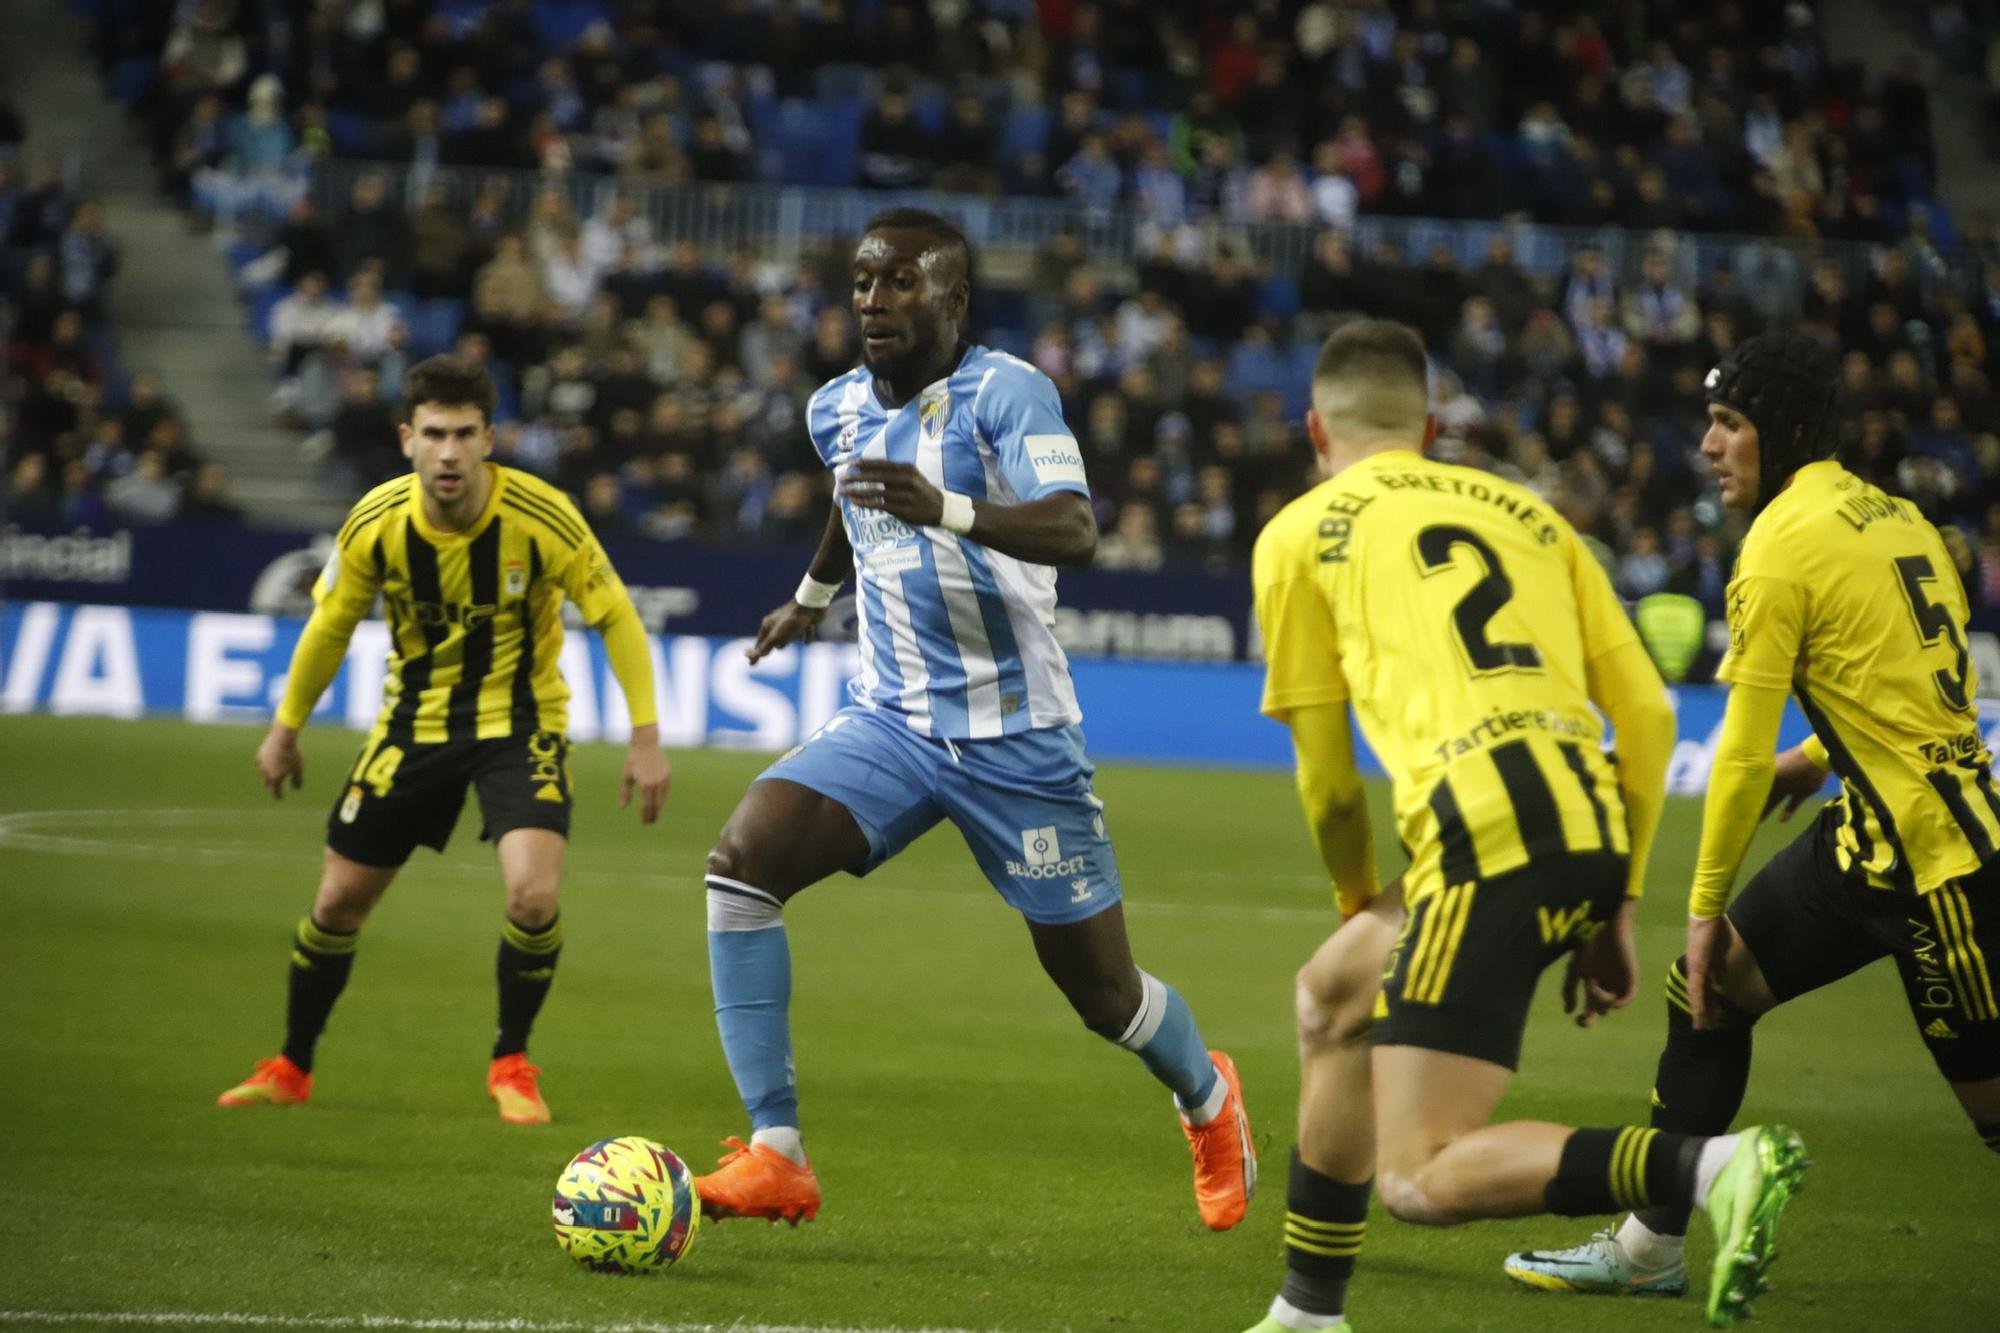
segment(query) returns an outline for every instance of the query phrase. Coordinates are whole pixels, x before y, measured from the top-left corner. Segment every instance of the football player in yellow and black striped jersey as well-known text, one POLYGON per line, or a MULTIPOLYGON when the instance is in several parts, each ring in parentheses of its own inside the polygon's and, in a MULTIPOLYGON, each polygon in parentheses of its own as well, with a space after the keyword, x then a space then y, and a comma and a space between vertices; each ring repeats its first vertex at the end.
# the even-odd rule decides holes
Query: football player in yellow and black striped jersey
MULTIPOLYGON (((1713 760, 1690 908, 1687 951, 1668 976, 1669 1032, 1654 1091, 1653 1125, 1686 1133, 1722 1133, 1740 1108, 1751 1064, 1751 1025, 1772 1007, 1837 980, 1884 956, 1895 958, 1918 1030, 1987 1147, 2000 1151, 2000 1008, 1990 964, 2000 953, 2000 802, 1974 702, 1977 684, 1964 637, 1969 605, 1940 535, 1907 500, 1888 496, 1833 460, 1839 379, 1835 352, 1797 334, 1748 339, 1709 375, 1709 428, 1702 444, 1727 507, 1752 518, 1726 598, 1732 643, 1717 673, 1732 686, 1713 760), (1733 903, 1727 898, 1757 822, 1774 806, 1789 814, 1823 787, 1830 766, 1842 789, 1803 834, 1764 865, 1733 903), (1797 697, 1814 730, 1806 743, 1773 757, 1786 695, 1797 697)), ((1682 1210, 1642 1209, 1615 1233, 1572 1250, 1511 1256, 1508 1271, 1539 1286, 1620 1291, 1672 1281, 1681 1268, 1682 1210)))
POLYGON ((285 1047, 218 1100, 228 1106, 301 1102, 309 1095, 314 1047, 350 971, 359 928, 417 844, 445 847, 470 786, 479 793, 483 838, 494 841, 508 898, 498 958, 499 1020, 487 1085, 505 1120, 530 1123, 550 1118, 525 1047, 560 953, 558 889, 572 803, 566 739, 568 693, 558 668, 565 594, 602 635, 634 723, 620 801, 639 791, 644 822, 655 821, 670 775, 658 738, 650 649, 632 599, 570 499, 535 476, 491 463, 494 386, 484 370, 440 356, 411 368, 404 386, 406 419, 399 432, 413 471, 370 492, 351 510, 315 591, 316 607, 296 647, 283 700, 256 759, 273 796, 303 781, 297 734, 346 654, 352 631, 380 597, 388 621, 392 646, 381 712, 334 802, 319 890, 293 941, 285 1047))
MULTIPOLYGON (((1597 562, 1564 520, 1531 492, 1489 474, 1430 461, 1425 354, 1416 333, 1398 324, 1360 320, 1331 335, 1316 366, 1307 425, 1326 480, 1275 516, 1256 543, 1253 578, 1268 667, 1263 709, 1291 727, 1305 812, 1346 922, 1299 973, 1300 1135, 1287 1201, 1287 1281, 1255 1333, 1340 1327, 1347 1283, 1360 1248, 1372 1173, 1392 1214, 1430 1225, 1549 1211, 1570 1215, 1609 1212, 1637 1200, 1720 1205, 1733 1198, 1781 1203, 1796 1167, 1794 1145, 1760 1158, 1768 1131, 1711 1140, 1634 1128, 1583 1129, 1533 1122, 1487 1124, 1512 1075, 1537 977, 1556 958, 1570 957, 1566 1000, 1584 1023, 1629 1001, 1637 981, 1630 922, 1662 804, 1674 726, 1665 688, 1597 562), (1376 891, 1369 820, 1353 753, 1349 709, 1391 776, 1397 828, 1410 861, 1398 884, 1376 891), (1600 708, 1615 730, 1618 753, 1606 751, 1600 708)), ((1732 1237, 1750 1271, 1729 1270, 1720 1285, 1737 1295, 1752 1289, 1761 1241, 1732 1237)))

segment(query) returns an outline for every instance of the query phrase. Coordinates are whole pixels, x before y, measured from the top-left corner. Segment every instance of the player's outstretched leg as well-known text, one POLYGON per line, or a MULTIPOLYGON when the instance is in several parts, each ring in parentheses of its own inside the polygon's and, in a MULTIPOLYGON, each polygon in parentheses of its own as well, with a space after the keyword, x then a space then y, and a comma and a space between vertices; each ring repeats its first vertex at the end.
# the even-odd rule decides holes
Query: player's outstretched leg
POLYGON ((871 846, 845 805, 809 787, 781 777, 754 781, 723 830, 707 861, 708 942, 716 1017, 725 1056, 752 1126, 750 1142, 731 1136, 716 1170, 694 1181, 708 1218, 755 1217, 792 1223, 815 1218, 823 1201, 819 1182, 803 1147, 790 1033, 791 963, 782 908, 794 893, 837 870, 867 864, 871 846))
POLYGON ((1159 1081, 1173 1092, 1193 1160, 1196 1203, 1205 1226, 1223 1231, 1242 1221, 1257 1184, 1257 1162, 1238 1074, 1228 1054, 1206 1048, 1187 1002, 1174 988, 1138 968, 1132 959, 1120 903, 1082 920, 1059 923, 1028 921, 1039 960, 1088 1028, 1136 1054, 1159 1081))
MULTIPOLYGON (((1757 1015, 1722 995, 1713 996, 1717 1021, 1709 1029, 1696 1029, 1690 1016, 1684 957, 1673 962, 1666 979, 1668 1037, 1654 1079, 1651 1124, 1656 1129, 1703 1136, 1724 1135, 1741 1107, 1752 1062, 1752 1034, 1757 1015)), ((1691 1212, 1689 1206, 1656 1206, 1634 1210, 1616 1230, 1596 1233, 1584 1244, 1558 1250, 1515 1252, 1503 1260, 1503 1271, 1513 1280, 1542 1290, 1591 1294, 1679 1296, 1689 1288, 1682 1250, 1691 1212)))

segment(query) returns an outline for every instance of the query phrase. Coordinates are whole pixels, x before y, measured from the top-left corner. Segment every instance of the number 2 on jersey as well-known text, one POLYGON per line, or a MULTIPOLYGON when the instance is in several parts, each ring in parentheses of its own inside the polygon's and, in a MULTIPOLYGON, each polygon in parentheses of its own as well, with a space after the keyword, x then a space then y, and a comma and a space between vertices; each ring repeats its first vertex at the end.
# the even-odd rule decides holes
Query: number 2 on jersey
POLYGON ((1948 609, 1929 599, 1922 585, 1936 580, 1938 576, 1930 559, 1922 554, 1895 558, 1894 562, 1915 619, 1919 638, 1925 646, 1935 645, 1941 636, 1955 652, 1955 667, 1951 670, 1939 669, 1932 675, 1943 701, 1955 711, 1967 711, 1970 706, 1967 693, 1969 674, 1968 650, 1963 636, 1948 609))
POLYGON ((1434 525, 1419 531, 1416 546, 1419 559, 1427 575, 1452 566, 1458 546, 1470 547, 1485 573, 1460 599, 1452 611, 1453 627, 1475 675, 1510 670, 1534 670, 1543 667, 1541 655, 1531 643, 1494 642, 1487 637, 1488 622, 1512 598, 1514 589, 1497 552, 1475 532, 1459 525, 1434 525))

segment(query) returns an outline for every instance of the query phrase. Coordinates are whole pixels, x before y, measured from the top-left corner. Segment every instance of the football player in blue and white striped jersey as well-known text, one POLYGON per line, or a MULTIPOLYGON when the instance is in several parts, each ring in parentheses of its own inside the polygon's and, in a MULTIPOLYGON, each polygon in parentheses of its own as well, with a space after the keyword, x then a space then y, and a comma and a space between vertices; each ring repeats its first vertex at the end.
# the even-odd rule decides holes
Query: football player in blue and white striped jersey
POLYGON ((1091 1030, 1133 1051, 1175 1096, 1194 1158, 1197 1202, 1205 1224, 1220 1231, 1240 1222, 1255 1186, 1256 1162, 1234 1064, 1206 1047, 1182 996, 1134 964, 1124 923, 1119 873, 1079 726, 1081 711, 1054 625, 1057 566, 1087 566, 1098 539, 1081 452, 1049 378, 1021 359, 961 340, 971 296, 971 251, 960 230, 938 215, 899 207, 873 217, 854 254, 852 303, 864 344, 863 362, 813 395, 806 418, 814 448, 836 476, 838 504, 798 593, 763 620, 750 659, 811 635, 840 584, 856 576, 861 666, 849 706, 753 782, 710 851, 706 874, 711 972, 723 1046, 754 1131, 697 1184, 709 1217, 812 1218, 821 1193, 802 1146, 789 1033, 790 960, 781 908, 798 891, 838 871, 865 875, 943 819, 957 826, 987 878, 1026 919, 1040 962, 1091 1030))

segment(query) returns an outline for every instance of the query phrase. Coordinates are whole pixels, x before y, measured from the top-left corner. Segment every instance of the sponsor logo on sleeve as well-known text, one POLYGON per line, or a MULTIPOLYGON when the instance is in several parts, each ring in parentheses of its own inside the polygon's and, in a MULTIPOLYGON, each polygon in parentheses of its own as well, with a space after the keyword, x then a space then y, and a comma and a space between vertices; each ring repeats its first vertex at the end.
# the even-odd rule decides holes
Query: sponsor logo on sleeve
POLYGON ((1023 437, 1023 447, 1039 484, 1046 485, 1066 483, 1087 484, 1082 455, 1077 441, 1072 436, 1056 434, 1033 434, 1023 437))

